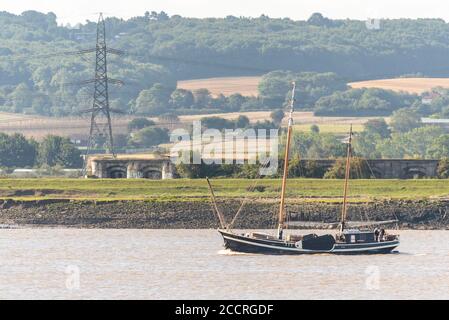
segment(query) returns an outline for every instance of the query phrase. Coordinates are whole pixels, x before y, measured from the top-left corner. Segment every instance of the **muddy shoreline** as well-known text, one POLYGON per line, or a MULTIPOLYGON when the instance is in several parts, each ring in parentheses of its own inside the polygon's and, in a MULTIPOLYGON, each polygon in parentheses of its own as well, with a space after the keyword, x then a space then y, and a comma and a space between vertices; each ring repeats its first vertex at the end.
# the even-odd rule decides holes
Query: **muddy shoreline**
MULTIPOLYGON (((47 227, 106 228, 193 229, 218 228, 218 221, 213 212, 210 203, 206 201, 182 201, 178 202, 148 201, 87 201, 65 200, 46 200, 26 201, 0 200, 0 225, 9 225, 47 227)), ((434 201, 428 200, 414 201, 397 200, 371 203, 359 203, 351 204, 349 211, 349 218, 356 221, 367 220, 383 220, 398 219, 400 229, 420 229, 424 230, 441 229, 449 229, 449 201, 434 201)), ((235 224, 235 228, 250 229, 262 229, 275 227, 277 204, 273 202, 261 201, 256 200, 245 206, 235 224)), ((321 202, 289 204, 288 209, 292 220, 316 222, 334 222, 341 209, 340 204, 321 202)), ((240 205, 239 201, 219 202, 219 206, 229 222, 240 205)))

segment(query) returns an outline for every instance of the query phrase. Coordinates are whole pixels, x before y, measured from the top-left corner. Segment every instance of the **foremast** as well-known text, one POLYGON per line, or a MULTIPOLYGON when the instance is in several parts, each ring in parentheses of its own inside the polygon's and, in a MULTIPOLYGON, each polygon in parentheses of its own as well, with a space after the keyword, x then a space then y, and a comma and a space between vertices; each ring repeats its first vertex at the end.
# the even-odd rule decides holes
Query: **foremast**
POLYGON ((345 223, 347 214, 347 205, 348 187, 350 175, 351 160, 352 154, 352 134, 353 136, 352 127, 352 123, 350 127, 350 128, 348 144, 347 149, 347 153, 345 171, 344 193, 342 211, 341 215, 340 232, 344 232, 343 231, 345 227, 345 223))
POLYGON ((281 195, 279 212, 278 235, 277 233, 278 239, 282 239, 285 220, 285 203, 286 185, 288 173, 289 155, 291 140, 292 129, 293 123, 293 117, 295 98, 296 83, 294 81, 292 84, 293 86, 291 94, 290 107, 287 130, 287 139, 285 148, 285 152, 283 173, 281 195))

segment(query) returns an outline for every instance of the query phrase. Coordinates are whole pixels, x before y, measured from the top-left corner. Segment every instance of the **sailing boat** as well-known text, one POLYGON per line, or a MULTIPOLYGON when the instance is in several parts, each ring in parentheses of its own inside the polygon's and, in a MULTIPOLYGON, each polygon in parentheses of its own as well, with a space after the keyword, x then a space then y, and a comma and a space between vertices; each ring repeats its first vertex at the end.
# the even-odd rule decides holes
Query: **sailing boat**
POLYGON ((275 235, 254 232, 241 234, 236 233, 230 230, 240 209, 230 224, 226 225, 223 214, 218 209, 212 187, 207 179, 211 193, 215 211, 219 217, 221 228, 217 230, 223 236, 225 248, 238 252, 272 254, 317 254, 321 253, 332 254, 378 254, 389 253, 399 245, 399 236, 394 234, 387 234, 385 230, 377 227, 384 224, 389 224, 398 221, 394 220, 379 222, 370 222, 358 223, 346 221, 347 213, 347 199, 352 149, 352 125, 349 134, 346 162, 343 204, 340 221, 327 226, 338 226, 338 231, 334 234, 318 235, 314 234, 296 235, 291 234, 284 237, 284 229, 289 226, 294 226, 298 222, 286 223, 285 197, 287 186, 288 164, 293 122, 293 117, 295 97, 295 83, 293 83, 287 131, 287 140, 285 154, 277 231, 275 235))

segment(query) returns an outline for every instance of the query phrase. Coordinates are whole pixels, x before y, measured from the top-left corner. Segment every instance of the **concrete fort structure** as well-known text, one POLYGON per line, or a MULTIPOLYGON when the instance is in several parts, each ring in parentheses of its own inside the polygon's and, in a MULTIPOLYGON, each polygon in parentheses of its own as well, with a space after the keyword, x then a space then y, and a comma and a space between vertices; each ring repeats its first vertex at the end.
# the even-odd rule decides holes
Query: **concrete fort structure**
MULTIPOLYGON (((367 162, 375 178, 380 179, 403 179, 426 178, 430 178, 437 177, 437 171, 439 160, 427 160, 405 159, 366 159, 367 162)), ((336 160, 309 160, 305 159, 301 161, 304 166, 309 161, 314 161, 316 166, 321 167, 324 169, 330 169, 334 164, 336 160)))
POLYGON ((117 155, 115 158, 110 155, 92 155, 88 157, 87 164, 87 176, 94 178, 135 178, 158 179, 172 179, 174 174, 174 166, 171 162, 169 157, 165 156, 150 154, 135 154, 131 155, 117 155))
MULTIPOLYGON (((170 179, 174 178, 175 172, 175 165, 171 162, 169 157, 155 154, 131 154, 127 155, 117 155, 116 159, 109 155, 92 155, 88 157, 87 166, 87 176, 95 178, 135 178, 158 179, 170 179)), ((437 171, 439 160, 392 159, 368 159, 367 162, 375 178, 380 179, 399 179, 432 178, 437 177, 437 171)), ((336 160, 328 159, 320 159, 316 160, 308 159, 301 160, 303 166, 306 166, 307 162, 314 162, 315 166, 320 167, 326 170, 332 167, 336 160)))

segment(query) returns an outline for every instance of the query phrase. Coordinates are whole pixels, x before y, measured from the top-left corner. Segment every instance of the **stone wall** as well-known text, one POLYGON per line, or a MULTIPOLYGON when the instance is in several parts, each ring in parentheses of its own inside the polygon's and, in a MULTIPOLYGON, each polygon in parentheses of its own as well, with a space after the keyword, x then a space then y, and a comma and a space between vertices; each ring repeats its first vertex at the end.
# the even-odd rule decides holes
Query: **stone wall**
POLYGON ((88 176, 99 178, 136 178, 159 179, 172 179, 174 174, 174 166, 170 161, 170 159, 163 158, 149 159, 131 158, 125 159, 115 158, 97 158, 88 160, 88 176))
MULTIPOLYGON (((437 177, 437 171, 439 160, 426 160, 404 159, 368 159, 367 161, 375 177, 379 179, 409 179, 427 177, 437 177)), ((319 166, 327 169, 333 166, 336 160, 310 160, 304 159, 302 161, 304 166, 307 161, 314 161, 319 166)))

